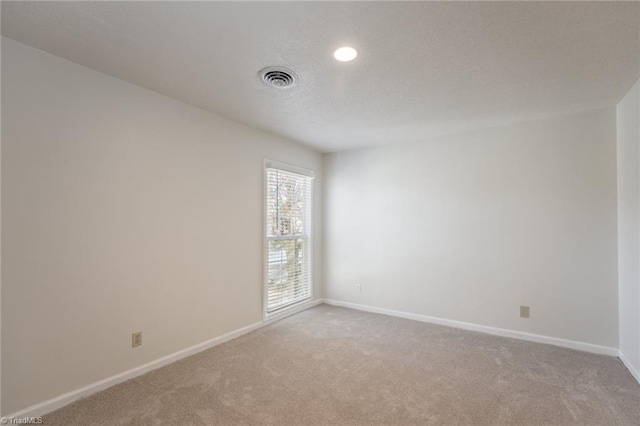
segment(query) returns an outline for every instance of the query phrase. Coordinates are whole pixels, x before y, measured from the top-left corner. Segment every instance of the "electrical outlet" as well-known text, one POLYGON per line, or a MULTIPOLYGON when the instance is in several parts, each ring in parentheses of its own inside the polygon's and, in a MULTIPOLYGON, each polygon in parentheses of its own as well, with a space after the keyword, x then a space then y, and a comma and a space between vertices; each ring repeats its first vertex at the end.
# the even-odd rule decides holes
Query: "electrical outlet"
POLYGON ((528 306, 520 306, 520 317, 525 318, 529 318, 530 316, 530 307, 528 306))
POLYGON ((362 293, 362 286, 361 284, 357 284, 357 291, 358 293, 362 293))
POLYGON ((135 332, 137 333, 132 333, 132 348, 143 345, 142 344, 142 332, 135 332))

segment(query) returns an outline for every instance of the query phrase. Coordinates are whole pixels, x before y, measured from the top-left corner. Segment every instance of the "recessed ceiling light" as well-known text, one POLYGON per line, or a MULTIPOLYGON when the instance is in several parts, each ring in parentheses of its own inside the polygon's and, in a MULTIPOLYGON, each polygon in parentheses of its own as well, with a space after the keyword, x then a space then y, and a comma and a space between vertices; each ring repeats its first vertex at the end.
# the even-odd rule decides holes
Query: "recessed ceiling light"
POLYGON ((357 54, 357 52, 354 48, 350 47, 342 47, 334 51, 334 58, 339 61, 344 62, 352 61, 352 60, 356 58, 357 54))

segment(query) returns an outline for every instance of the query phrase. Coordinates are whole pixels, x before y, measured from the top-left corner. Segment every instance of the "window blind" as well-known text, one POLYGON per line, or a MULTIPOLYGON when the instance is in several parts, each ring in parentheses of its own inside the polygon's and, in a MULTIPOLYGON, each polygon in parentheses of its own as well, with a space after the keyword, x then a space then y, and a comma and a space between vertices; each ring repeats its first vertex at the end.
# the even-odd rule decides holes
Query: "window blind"
POLYGON ((271 163, 266 164, 266 243, 267 247, 266 266, 267 271, 266 296, 266 310, 269 314, 311 297, 311 209, 312 177, 284 170, 271 163))

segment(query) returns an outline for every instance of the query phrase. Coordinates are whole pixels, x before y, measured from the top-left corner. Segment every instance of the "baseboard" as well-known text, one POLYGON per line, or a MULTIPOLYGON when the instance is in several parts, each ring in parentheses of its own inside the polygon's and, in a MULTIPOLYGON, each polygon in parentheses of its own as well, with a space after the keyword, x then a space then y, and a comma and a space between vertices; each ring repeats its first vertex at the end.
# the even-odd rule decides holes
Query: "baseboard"
POLYGON ((371 312, 424 322, 484 333, 504 337, 514 338, 538 343, 542 343, 588 352, 618 357, 619 353, 618 349, 604 346, 535 334, 480 325, 464 322, 440 318, 394 310, 358 304, 330 299, 324 299, 324 303, 335 306, 345 307, 363 311, 371 312))
POLYGON ((267 320, 255 323, 176 352, 145 364, 66 393, 0 418, 0 423, 7 424, 10 418, 38 417, 63 407, 71 403, 123 382, 157 369, 177 361, 221 344, 251 332, 292 315, 323 303, 322 299, 299 305, 276 316, 267 320))
POLYGON ((628 370, 638 383, 639 385, 640 383, 640 373, 631 363, 626 357, 622 351, 619 351, 619 355, 618 355, 620 359, 628 370))

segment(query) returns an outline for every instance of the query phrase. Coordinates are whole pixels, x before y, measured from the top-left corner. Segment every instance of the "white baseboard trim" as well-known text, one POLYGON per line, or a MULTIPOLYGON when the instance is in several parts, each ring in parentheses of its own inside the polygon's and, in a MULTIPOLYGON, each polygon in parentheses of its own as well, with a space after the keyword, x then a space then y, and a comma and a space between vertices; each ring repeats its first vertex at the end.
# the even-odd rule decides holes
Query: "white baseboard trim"
POLYGON ((640 373, 631 363, 626 357, 622 351, 619 351, 619 357, 620 359, 631 374, 640 385, 640 373))
POLYGON ((8 419, 13 418, 36 417, 42 416, 76 401, 123 382, 157 369, 182 359, 224 343, 295 314, 323 303, 322 299, 314 301, 297 306, 265 321, 257 322, 220 336, 195 345, 134 368, 50 399, 5 416, 0 419, 0 423, 9 425, 8 419))
POLYGON ((388 309, 358 304, 330 299, 324 299, 324 303, 335 306, 350 308, 363 311, 388 315, 408 319, 429 323, 441 325, 499 336, 558 346, 582 351, 619 357, 619 350, 616 348, 603 346, 530 333, 485 326, 464 322, 399 311, 388 309))

